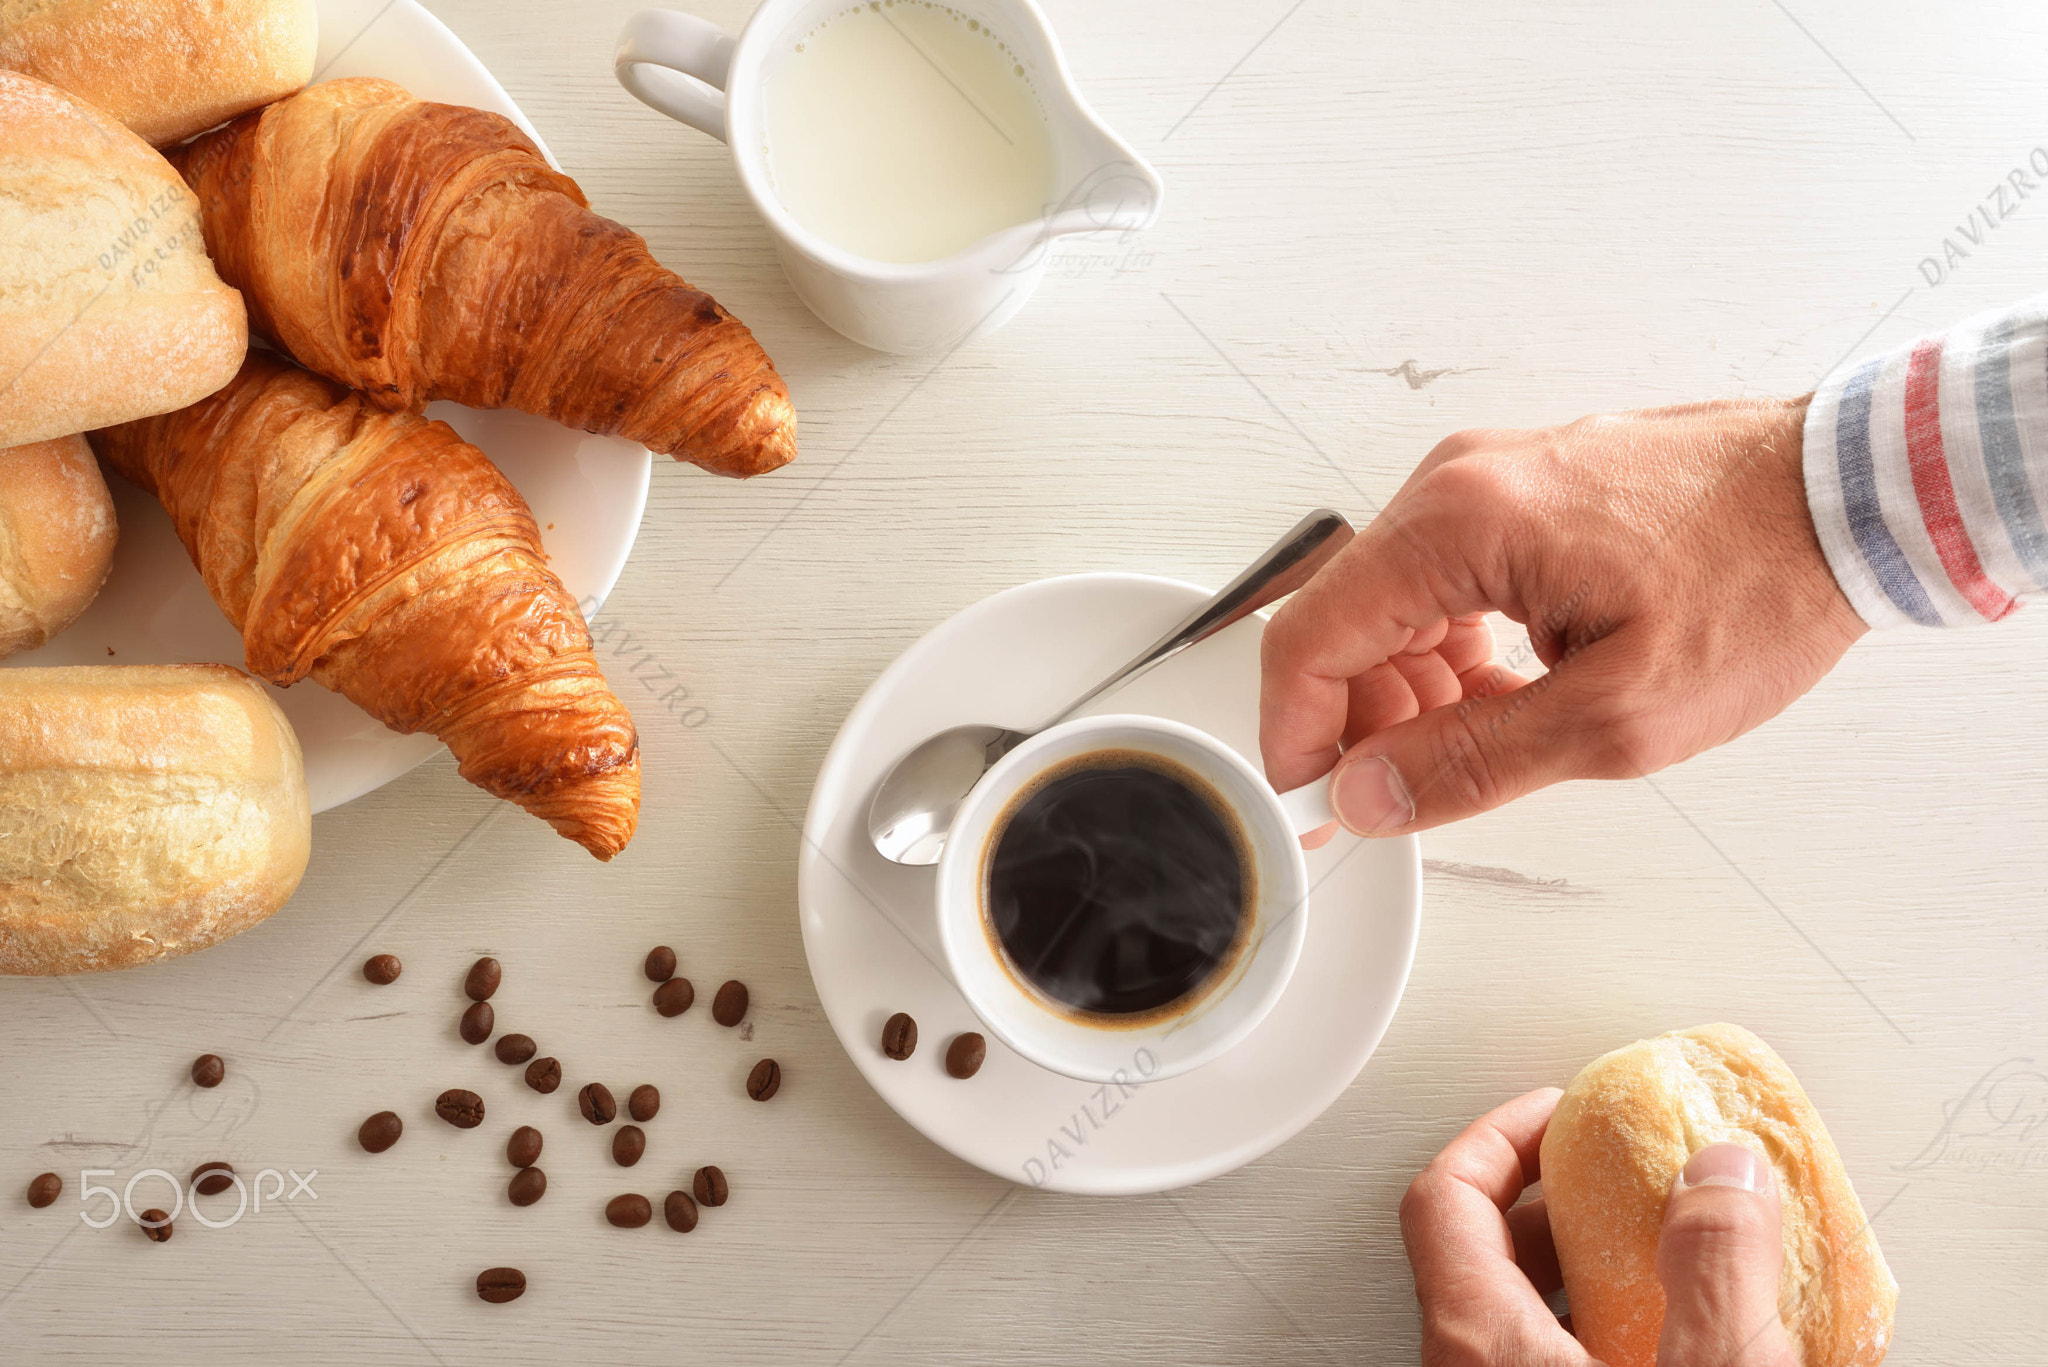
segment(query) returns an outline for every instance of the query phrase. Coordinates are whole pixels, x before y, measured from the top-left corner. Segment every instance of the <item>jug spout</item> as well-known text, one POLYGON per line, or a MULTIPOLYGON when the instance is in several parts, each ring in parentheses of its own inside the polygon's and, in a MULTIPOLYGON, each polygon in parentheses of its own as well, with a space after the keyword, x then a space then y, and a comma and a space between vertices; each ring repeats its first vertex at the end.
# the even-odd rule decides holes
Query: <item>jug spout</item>
POLYGON ((1134 232, 1150 228, 1158 216, 1163 196, 1163 183, 1155 169, 1099 126, 1103 136, 1093 158, 1077 167, 1077 174, 1043 222, 1046 236, 1096 232, 1134 232))
POLYGON ((1149 228, 1159 215, 1164 185, 1156 169, 1110 129, 1079 94, 1061 62, 1055 89, 1046 92, 1046 111, 1058 152, 1060 192, 1041 223, 1047 236, 1094 232, 1133 232, 1149 228))

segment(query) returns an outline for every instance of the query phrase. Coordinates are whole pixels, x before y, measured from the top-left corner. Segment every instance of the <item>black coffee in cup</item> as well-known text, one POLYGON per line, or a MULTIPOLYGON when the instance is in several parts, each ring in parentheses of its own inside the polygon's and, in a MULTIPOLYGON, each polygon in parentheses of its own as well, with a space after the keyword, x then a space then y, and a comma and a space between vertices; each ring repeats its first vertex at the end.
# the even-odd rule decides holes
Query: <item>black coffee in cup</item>
POLYGON ((1072 1012, 1130 1023, 1191 1004, 1237 957, 1246 941, 1256 872, 1245 833, 1219 792, 1195 772, 1161 756, 1133 749, 1103 749, 1064 760, 1021 789, 994 825, 985 861, 984 910, 987 929, 1013 973, 1037 993, 1072 1012))

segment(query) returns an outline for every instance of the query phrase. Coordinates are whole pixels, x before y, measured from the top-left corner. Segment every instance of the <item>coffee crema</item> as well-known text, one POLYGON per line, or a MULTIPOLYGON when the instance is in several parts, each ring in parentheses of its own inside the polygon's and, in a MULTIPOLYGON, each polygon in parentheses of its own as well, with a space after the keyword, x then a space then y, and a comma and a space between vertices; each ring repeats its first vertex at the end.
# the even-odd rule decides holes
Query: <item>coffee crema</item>
POLYGON ((1244 831, 1212 785, 1183 765, 1147 751, 1106 747, 1052 765, 1018 793, 994 825, 983 860, 983 923, 1006 966, 1029 990, 1076 1015, 1127 1026, 1190 1006, 1237 958, 1246 941, 1255 894, 1255 867, 1244 831))

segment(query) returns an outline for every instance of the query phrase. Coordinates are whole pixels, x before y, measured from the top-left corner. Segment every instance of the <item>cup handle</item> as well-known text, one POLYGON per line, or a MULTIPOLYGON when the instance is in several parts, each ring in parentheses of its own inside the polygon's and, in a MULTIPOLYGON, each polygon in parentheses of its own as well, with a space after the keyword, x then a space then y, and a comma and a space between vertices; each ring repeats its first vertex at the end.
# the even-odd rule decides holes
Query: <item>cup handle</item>
POLYGON ((727 140, 725 86, 736 41, 717 26, 694 15, 666 9, 647 9, 634 14, 623 28, 615 58, 615 74, 620 84, 640 101, 662 113, 723 141, 727 140))
POLYGON ((1329 796, 1331 785, 1330 776, 1326 775, 1307 784, 1279 795, 1279 801, 1296 835, 1305 835, 1337 821, 1329 796))

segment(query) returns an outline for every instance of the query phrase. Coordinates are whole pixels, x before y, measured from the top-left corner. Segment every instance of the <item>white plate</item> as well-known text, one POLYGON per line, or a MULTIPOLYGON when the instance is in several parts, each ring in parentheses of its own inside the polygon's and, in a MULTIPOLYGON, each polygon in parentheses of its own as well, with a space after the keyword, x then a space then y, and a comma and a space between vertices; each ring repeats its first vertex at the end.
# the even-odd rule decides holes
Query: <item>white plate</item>
MULTIPOLYGON (((1129 1089, 1078 1082, 1039 1068, 990 1037, 986 1064, 971 1082, 954 1081, 942 1069, 946 1045, 960 1031, 982 1028, 944 971, 931 903, 934 870, 892 865, 873 850, 865 832, 866 805, 882 773, 916 741, 957 724, 1034 725, 1162 634, 1209 592, 1178 581, 1136 575, 1094 574, 1047 580, 1008 590, 962 611, 912 646, 877 679, 844 723, 818 776, 805 823, 798 896, 808 962, 825 1012, 857 1067, 889 1105, 936 1144, 995 1175, 1047 1189, 1096 1194, 1151 1192, 1188 1185, 1236 1169, 1301 1131, 1348 1087, 1379 1042, 1399 1001, 1414 953, 1420 918, 1419 844, 1414 838, 1369 843, 1344 837, 1310 856, 1311 921, 1299 968, 1267 1020, 1229 1055, 1181 1077, 1147 1084, 1135 1059, 1129 1089), (899 1009, 917 1019, 920 1042, 911 1060, 894 1062, 879 1051, 882 1024, 899 1009)), ((1151 713, 1197 725, 1256 762, 1259 619, 1253 618, 1186 652, 1086 710, 1151 713)))
MULTIPOLYGON (((508 411, 481 412, 442 402, 428 409, 486 452, 520 491, 535 513, 553 569, 590 613, 610 594, 634 541, 647 497, 652 459, 643 447, 508 411)), ((120 543, 107 584, 92 607, 70 629, 40 650, 8 657, 6 666, 215 662, 244 666, 240 639, 215 606, 158 502, 118 478, 110 478, 120 524, 120 543)), ((487 109, 509 117, 539 143, 538 136, 498 83, 446 27, 411 0, 321 0, 319 79, 375 75, 396 81, 423 98, 487 109)), ((380 787, 441 750, 433 736, 399 736, 338 695, 308 681, 273 693, 293 724, 302 745, 313 811, 326 810, 380 787)))

